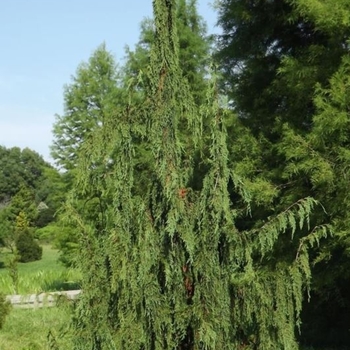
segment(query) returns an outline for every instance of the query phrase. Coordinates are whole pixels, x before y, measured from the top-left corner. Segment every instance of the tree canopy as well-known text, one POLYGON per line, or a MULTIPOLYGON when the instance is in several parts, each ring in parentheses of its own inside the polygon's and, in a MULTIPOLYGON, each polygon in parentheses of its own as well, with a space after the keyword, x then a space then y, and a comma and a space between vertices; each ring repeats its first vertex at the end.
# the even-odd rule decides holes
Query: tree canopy
MULTIPOLYGON (((320 345, 349 344, 348 321, 334 327, 336 318, 344 319, 349 309, 347 274, 340 266, 346 266, 349 237, 348 225, 347 170, 347 145, 346 126, 348 122, 347 103, 347 80, 350 26, 349 21, 350 9, 347 1, 321 0, 306 1, 300 0, 264 1, 223 0, 219 2, 219 22, 223 29, 217 56, 223 71, 222 86, 231 99, 233 109, 237 111, 240 120, 263 146, 258 170, 260 175, 271 180, 278 191, 273 203, 274 210, 301 197, 312 196, 322 204, 311 215, 310 220, 316 225, 329 225, 334 233, 333 239, 326 241, 311 253, 315 265, 313 271, 314 282, 310 303, 305 303, 304 321, 301 338, 306 344, 320 345), (335 292, 343 297, 333 298, 335 292)), ((253 163, 248 160, 240 163, 248 166, 253 163)))
POLYGON ((119 92, 117 85, 118 79, 118 73, 116 64, 113 55, 107 51, 106 47, 103 43, 91 56, 88 63, 83 63, 77 68, 76 76, 72 78, 72 82, 65 87, 64 98, 65 111, 62 116, 57 115, 53 129, 54 141, 52 147, 52 156, 56 161, 57 165, 66 170, 71 170, 75 168, 80 148, 91 132, 97 128, 101 127, 109 114, 113 113, 114 106, 119 92))
POLYGON ((0 146, 0 162, 1 166, 0 179, 0 245, 9 248, 13 253, 19 243, 19 235, 29 239, 36 244, 33 240, 34 231, 39 228, 46 226, 55 220, 55 214, 64 201, 65 195, 64 187, 64 182, 59 172, 48 163, 38 154, 29 148, 21 149, 17 147, 9 148, 0 146), (23 230, 18 230, 18 219, 27 224, 23 225, 23 230))

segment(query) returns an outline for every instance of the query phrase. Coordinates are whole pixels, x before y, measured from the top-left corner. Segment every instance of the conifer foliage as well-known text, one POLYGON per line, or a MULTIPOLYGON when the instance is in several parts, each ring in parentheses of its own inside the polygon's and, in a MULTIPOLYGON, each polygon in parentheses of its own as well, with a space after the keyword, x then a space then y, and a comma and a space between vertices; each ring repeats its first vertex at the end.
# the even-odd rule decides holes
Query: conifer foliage
POLYGON ((111 112, 118 97, 119 91, 117 87, 118 78, 117 67, 112 54, 108 52, 105 44, 101 44, 94 52, 87 63, 83 63, 77 68, 76 76, 72 77, 72 82, 65 87, 64 96, 64 114, 60 116, 56 114, 56 121, 53 127, 54 142, 51 148, 52 152, 52 156, 55 160, 57 165, 66 170, 70 171, 76 167, 79 150, 89 133, 98 128, 103 124, 105 116, 111 112))
POLYGON ((29 224, 25 215, 23 212, 20 212, 16 219, 15 233, 16 239, 16 245, 17 251, 19 255, 19 262, 27 262, 39 260, 42 258, 42 248, 35 240, 30 229, 29 224))
MULTIPOLYGON (((271 207, 278 210, 302 197, 311 196, 322 204, 313 213, 310 220, 317 225, 330 225, 334 234, 332 239, 323 243, 309 254, 314 258, 313 287, 310 304, 305 303, 301 339, 304 344, 315 346, 332 347, 338 344, 348 348, 350 341, 349 326, 348 317, 350 307, 348 255, 349 249, 349 199, 348 192, 349 164, 349 71, 350 3, 346 0, 219 0, 219 23, 223 30, 217 55, 225 78, 222 84, 230 97, 241 122, 248 128, 262 148, 261 163, 250 167, 260 176, 271 179, 274 183, 275 199, 271 207)), ((243 171, 252 163, 252 157, 247 157, 243 171)))
POLYGON ((115 112, 89 139, 82 147, 75 186, 67 206, 68 216, 80 230, 80 267, 83 273, 82 296, 78 304, 73 321, 75 349, 138 349, 143 350, 184 349, 297 349, 294 333, 298 324, 303 290, 311 282, 307 248, 326 234, 326 229, 322 227, 309 231, 308 219, 315 202, 310 198, 301 199, 276 216, 266 219, 264 225, 251 231, 240 231, 234 226, 238 208, 232 200, 229 183, 233 183, 236 192, 249 209, 249 193, 233 170, 228 167, 227 133, 223 121, 224 113, 220 107, 215 73, 208 87, 207 104, 198 107, 182 74, 179 63, 175 14, 176 0, 153 0, 156 42, 152 46, 144 103, 137 110, 133 109, 132 96, 128 107, 115 112), (149 174, 147 188, 142 196, 134 196, 134 136, 142 136, 151 152, 154 170, 149 174), (209 145, 202 160, 207 169, 199 184, 193 187, 195 153, 200 153, 202 119, 209 120, 209 145), (290 244, 291 255, 276 254, 276 241, 287 236, 290 241, 294 236, 303 238, 290 244), (193 149, 184 147, 179 134, 185 123, 193 140, 193 149), (84 199, 85 206, 76 205, 84 199))

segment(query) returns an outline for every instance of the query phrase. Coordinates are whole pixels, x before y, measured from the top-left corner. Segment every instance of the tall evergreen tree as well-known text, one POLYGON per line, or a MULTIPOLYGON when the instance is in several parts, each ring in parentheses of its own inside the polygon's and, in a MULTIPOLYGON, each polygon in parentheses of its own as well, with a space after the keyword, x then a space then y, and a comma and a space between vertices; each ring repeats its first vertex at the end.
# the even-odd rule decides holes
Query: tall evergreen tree
POLYGON ((328 80, 337 68, 343 54, 348 51, 347 39, 348 35, 346 16, 347 1, 329 0, 325 1, 315 0, 310 1, 296 0, 248 1, 242 0, 220 0, 219 5, 219 21, 224 33, 220 36, 218 57, 224 72, 226 90, 242 119, 257 133, 262 132, 270 137, 274 134, 274 123, 277 118, 286 121, 299 130, 309 130, 315 109, 312 99, 316 82, 328 85, 328 80), (333 13, 333 21, 329 21, 328 11, 333 13), (337 11, 331 11, 333 4, 337 11))
POLYGON ((110 118, 83 146, 75 187, 67 207, 68 215, 81 230, 79 260, 83 275, 83 293, 73 321, 75 349, 179 349, 233 349, 242 347, 253 349, 298 349, 294 335, 301 309, 302 290, 310 281, 310 269, 308 261, 308 247, 325 234, 325 228, 315 228, 310 234, 304 225, 315 202, 309 198, 301 199, 254 230, 241 231, 236 228, 234 221, 239 208, 230 198, 229 185, 233 183, 237 194, 249 205, 249 197, 236 174, 228 166, 227 134, 223 121, 223 113, 219 106, 215 78, 208 88, 208 105, 196 106, 187 81, 183 76, 179 62, 175 14, 177 2, 170 0, 154 0, 155 41, 152 46, 144 104, 140 109, 134 110, 132 104, 121 113, 120 118, 110 118), (200 142, 202 118, 209 120, 210 134, 209 157, 201 160, 207 164, 207 170, 197 187, 191 187, 194 170, 194 152, 184 148, 179 134, 184 122, 190 128, 195 144, 200 142), (151 151, 154 170, 149 176, 148 185, 143 197, 133 197, 134 175, 134 135, 143 134, 151 151), (96 201, 96 217, 92 220, 76 202, 83 199, 86 203, 96 201), (289 242, 289 253, 281 256, 275 243, 280 241, 289 242), (290 242, 297 233, 300 239, 290 242))
MULTIPOLYGON (((322 203, 309 219, 316 225, 331 224, 335 237, 310 254, 315 258, 314 280, 311 304, 307 304, 302 335, 304 341, 312 345, 321 344, 349 344, 348 322, 334 323, 334 315, 344 315, 348 313, 349 299, 345 297, 329 298, 331 294, 348 295, 347 273, 341 273, 344 277, 340 277, 338 271, 347 271, 348 231, 346 227, 348 221, 347 212, 348 204, 346 180, 347 176, 346 137, 346 101, 348 40, 350 34, 348 1, 322 0, 245 1, 241 0, 221 0, 219 4, 219 22, 223 28, 218 55, 225 76, 223 84, 242 123, 248 127, 262 147, 260 154, 262 160, 258 171, 266 177, 272 179, 278 194, 270 206, 274 210, 294 201, 298 198, 311 195, 322 203)), ((344 320, 346 316, 338 316, 344 320)))
POLYGON ((80 148, 83 143, 94 130, 102 126, 107 115, 112 113, 114 109, 119 91, 117 87, 118 77, 116 64, 113 56, 107 50, 103 43, 91 56, 88 63, 82 63, 77 70, 76 76, 72 78, 72 83, 65 88, 64 98, 65 106, 64 114, 61 116, 57 115, 53 130, 54 141, 51 150, 52 157, 55 159, 57 165, 67 170, 75 169, 80 148))
POLYGON ((281 147, 286 158, 285 175, 288 180, 294 182, 299 193, 308 192, 310 185, 315 196, 323 205, 326 210, 316 213, 319 222, 328 222, 332 224, 334 235, 333 239, 318 249, 315 260, 314 280, 311 303, 307 305, 303 316, 304 322, 302 338, 305 343, 316 346, 326 345, 331 346, 348 346, 350 339, 348 330, 350 325, 348 317, 350 306, 349 287, 349 257, 350 237, 349 226, 350 222, 349 209, 350 203, 348 195, 349 161, 349 117, 348 113, 349 103, 349 82, 350 62, 346 54, 339 68, 330 80, 330 88, 317 87, 314 102, 316 109, 313 119, 313 127, 307 135, 299 135, 289 127, 285 125, 283 142, 281 147))

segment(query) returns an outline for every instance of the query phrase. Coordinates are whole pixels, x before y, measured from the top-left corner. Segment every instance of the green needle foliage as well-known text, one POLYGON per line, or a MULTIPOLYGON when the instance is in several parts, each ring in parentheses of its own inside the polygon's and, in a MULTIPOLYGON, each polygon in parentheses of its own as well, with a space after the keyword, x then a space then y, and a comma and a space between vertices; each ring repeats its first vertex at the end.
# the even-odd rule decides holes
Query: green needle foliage
MULTIPOLYGON (((267 1, 219 0, 219 22, 223 30, 217 55, 225 78, 221 84, 232 100, 239 118, 261 146, 261 151, 254 153, 262 156, 259 164, 250 157, 238 163, 239 169, 248 170, 248 174, 257 169, 261 177, 272 181, 275 189, 273 201, 259 212, 277 211, 303 197, 311 196, 322 204, 313 213, 310 219, 313 225, 331 225, 334 237, 312 251, 310 255, 314 262, 311 302, 303 316, 302 343, 315 346, 333 346, 337 344, 347 347, 350 341, 348 316, 350 308, 349 287, 349 198, 348 194, 349 164, 349 128, 349 63, 350 9, 348 0, 273 0, 267 1)), ((257 224, 253 219, 252 226, 257 224)))
POLYGON ((118 110, 82 145, 75 186, 67 203, 67 215, 80 231, 79 255, 78 260, 83 275, 82 296, 77 306, 72 324, 76 350, 133 349, 145 350, 184 349, 298 349, 295 336, 301 310, 303 290, 309 286, 311 276, 307 249, 328 233, 326 227, 318 227, 309 232, 309 216, 316 203, 312 198, 302 198, 277 215, 265 219, 259 227, 246 231, 236 228, 235 221, 243 203, 250 208, 250 195, 239 176, 229 166, 229 153, 227 145, 227 132, 224 124, 225 112, 220 106, 217 79, 214 73, 207 89, 206 103, 197 106, 180 69, 175 14, 176 0, 154 0, 155 41, 152 47, 145 88, 144 103, 135 110, 131 91, 129 107, 118 110), (135 195, 135 140, 141 137, 150 151, 152 168, 148 170, 148 180, 143 195, 135 195), (185 124, 193 142, 193 147, 186 147, 180 136, 185 124), (199 153, 206 170, 199 180, 195 171, 199 153), (203 120, 207 121, 208 135, 204 153, 201 141, 203 120), (232 200, 233 193, 241 199, 237 203, 232 200))
MULTIPOLYGON (((206 25, 202 17, 198 14, 197 7, 197 0, 177 0, 176 3, 175 19, 178 30, 178 54, 183 77, 187 79, 191 89, 195 102, 199 104, 204 102, 206 87, 206 76, 208 72, 208 61, 211 43, 211 39, 207 34, 206 25)), ((150 52, 155 40, 155 25, 152 19, 148 18, 142 21, 140 37, 139 41, 133 51, 127 48, 126 64, 124 68, 124 72, 127 79, 131 77, 137 77, 141 71, 145 71, 150 62, 150 52)), ((142 91, 143 84, 138 83, 137 89, 142 91)))
POLYGON ((101 44, 94 52, 87 63, 82 63, 78 68, 76 74, 72 79, 72 83, 65 87, 64 97, 65 107, 63 116, 57 115, 53 128, 54 141, 51 149, 53 158, 58 166, 66 170, 71 171, 76 167, 79 150, 89 134, 94 130, 99 128, 104 122, 105 116, 113 112, 115 102, 120 94, 117 86, 118 80, 118 76, 117 67, 112 54, 107 51, 105 44, 101 44))

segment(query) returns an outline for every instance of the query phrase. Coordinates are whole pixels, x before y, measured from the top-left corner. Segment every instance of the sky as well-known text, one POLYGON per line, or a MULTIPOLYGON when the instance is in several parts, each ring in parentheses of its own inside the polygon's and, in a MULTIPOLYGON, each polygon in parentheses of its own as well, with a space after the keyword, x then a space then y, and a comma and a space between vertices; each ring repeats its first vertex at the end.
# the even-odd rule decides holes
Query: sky
MULTIPOLYGON (((52 162, 49 147, 52 142, 52 127, 55 120, 55 114, 63 114, 63 89, 65 84, 69 84, 80 62, 87 61, 92 53, 101 43, 105 42, 108 50, 114 54, 118 62, 122 62, 125 55, 125 45, 133 48, 139 37, 141 20, 152 15, 152 0, 1 0, 0 18, 0 41, 3 47, 0 57, 0 145, 7 147, 31 148, 43 156, 47 161, 52 162)), ((207 21, 208 33, 217 32, 216 24, 216 14, 212 7, 210 0, 198 0, 198 13, 207 21)))

